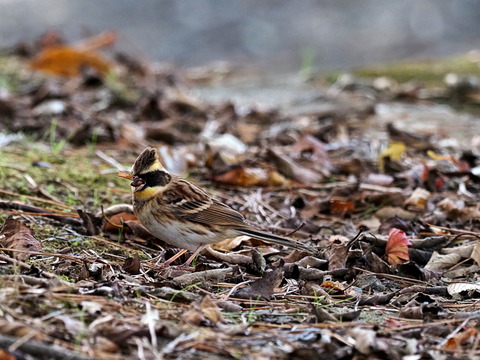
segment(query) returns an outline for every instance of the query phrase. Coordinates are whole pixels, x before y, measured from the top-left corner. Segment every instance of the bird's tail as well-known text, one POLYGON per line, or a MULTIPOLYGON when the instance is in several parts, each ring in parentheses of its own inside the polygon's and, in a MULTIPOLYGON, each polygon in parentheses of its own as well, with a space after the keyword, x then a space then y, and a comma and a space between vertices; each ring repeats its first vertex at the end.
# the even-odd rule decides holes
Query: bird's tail
POLYGON ((306 252, 313 253, 314 249, 294 241, 288 238, 268 233, 259 230, 248 228, 240 228, 236 230, 245 235, 250 236, 257 239, 285 246, 291 248, 306 252))

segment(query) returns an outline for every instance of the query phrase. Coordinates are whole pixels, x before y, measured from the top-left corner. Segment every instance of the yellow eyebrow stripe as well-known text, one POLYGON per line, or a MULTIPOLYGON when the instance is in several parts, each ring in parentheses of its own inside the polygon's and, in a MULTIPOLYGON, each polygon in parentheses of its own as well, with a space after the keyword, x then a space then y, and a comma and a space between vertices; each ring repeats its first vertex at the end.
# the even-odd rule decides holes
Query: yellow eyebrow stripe
POLYGON ((155 161, 148 169, 147 171, 144 171, 144 173, 147 172, 158 170, 166 171, 162 164, 158 161, 155 161))

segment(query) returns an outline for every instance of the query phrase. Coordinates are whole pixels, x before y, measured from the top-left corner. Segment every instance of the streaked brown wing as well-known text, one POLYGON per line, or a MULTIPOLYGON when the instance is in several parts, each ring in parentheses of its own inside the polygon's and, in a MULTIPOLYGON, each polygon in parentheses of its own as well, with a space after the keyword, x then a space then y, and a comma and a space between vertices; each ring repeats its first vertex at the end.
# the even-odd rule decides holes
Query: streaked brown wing
POLYGON ((219 201, 214 199, 206 192, 197 186, 177 177, 175 180, 175 186, 164 192, 164 206, 169 206, 172 211, 178 216, 199 223, 214 225, 222 225, 226 226, 245 225, 244 219, 242 215, 219 201))
POLYGON ((194 212, 184 212, 179 215, 189 220, 196 222, 217 225, 229 226, 236 225, 245 225, 244 219, 242 215, 236 211, 232 209, 226 205, 215 200, 213 202, 209 207, 197 207, 198 211, 194 212))

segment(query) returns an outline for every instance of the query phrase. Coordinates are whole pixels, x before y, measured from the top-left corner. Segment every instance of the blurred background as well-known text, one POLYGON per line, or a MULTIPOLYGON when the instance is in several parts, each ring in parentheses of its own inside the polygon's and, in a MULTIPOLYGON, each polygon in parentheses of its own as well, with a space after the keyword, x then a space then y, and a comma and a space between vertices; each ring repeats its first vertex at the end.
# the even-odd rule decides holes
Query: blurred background
POLYGON ((365 65, 412 59, 436 58, 477 49, 480 45, 480 2, 472 0, 455 1, 447 0, 412 0, 396 1, 374 0, 295 0, 245 0, 241 1, 197 0, 159 1, 104 0, 100 2, 93 0, 72 1, 54 0, 0 0, 0 48, 6 49, 22 41, 32 41, 48 29, 60 30, 71 42, 106 30, 117 29, 120 36, 115 48, 150 60, 169 62, 182 66, 200 66, 215 61, 227 61, 235 65, 252 66, 272 72, 288 72, 297 71, 306 64, 320 70, 345 69, 365 65))

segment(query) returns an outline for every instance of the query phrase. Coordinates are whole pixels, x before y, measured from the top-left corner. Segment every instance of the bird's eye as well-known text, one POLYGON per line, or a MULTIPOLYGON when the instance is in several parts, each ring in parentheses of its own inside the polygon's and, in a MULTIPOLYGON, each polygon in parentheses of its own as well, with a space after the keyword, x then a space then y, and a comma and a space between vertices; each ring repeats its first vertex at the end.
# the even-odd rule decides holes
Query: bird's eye
POLYGON ((137 176, 134 176, 132 181, 131 186, 136 187, 140 186, 141 185, 145 184, 145 181, 137 176))

